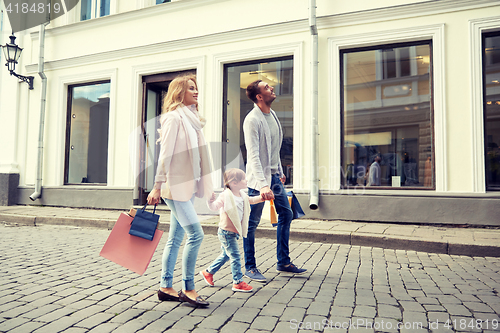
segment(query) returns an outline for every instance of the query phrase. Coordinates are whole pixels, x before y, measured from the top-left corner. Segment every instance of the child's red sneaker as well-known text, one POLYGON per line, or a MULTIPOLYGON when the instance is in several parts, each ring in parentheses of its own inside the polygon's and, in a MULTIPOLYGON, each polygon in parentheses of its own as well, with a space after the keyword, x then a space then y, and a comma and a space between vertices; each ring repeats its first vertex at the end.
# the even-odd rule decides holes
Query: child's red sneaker
POLYGON ((202 270, 204 271, 200 271, 200 274, 204 279, 207 284, 211 286, 214 286, 213 278, 213 274, 208 273, 206 270, 202 270))
POLYGON ((247 283, 243 281, 238 284, 233 284, 232 289, 233 291, 238 292, 251 292, 253 291, 253 287, 247 284, 247 283))

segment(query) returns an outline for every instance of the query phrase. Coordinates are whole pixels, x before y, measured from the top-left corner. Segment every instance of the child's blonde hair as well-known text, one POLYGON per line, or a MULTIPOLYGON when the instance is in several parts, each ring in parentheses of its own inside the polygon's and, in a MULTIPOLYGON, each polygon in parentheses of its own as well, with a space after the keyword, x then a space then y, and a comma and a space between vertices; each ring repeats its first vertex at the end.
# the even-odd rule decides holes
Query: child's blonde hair
POLYGON ((231 169, 226 170, 224 174, 224 184, 226 188, 230 188, 229 184, 233 181, 237 181, 238 182, 242 180, 245 176, 245 173, 240 169, 235 168, 231 168, 231 169))

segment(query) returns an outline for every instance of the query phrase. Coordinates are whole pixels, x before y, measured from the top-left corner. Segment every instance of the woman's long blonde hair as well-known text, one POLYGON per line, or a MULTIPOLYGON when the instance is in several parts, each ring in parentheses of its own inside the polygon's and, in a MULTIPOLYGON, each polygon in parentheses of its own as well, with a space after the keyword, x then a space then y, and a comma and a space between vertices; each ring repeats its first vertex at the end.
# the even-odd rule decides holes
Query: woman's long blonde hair
MULTIPOLYGON (((196 76, 192 75, 183 75, 175 78, 170 84, 166 95, 163 102, 162 113, 165 113, 176 109, 179 105, 183 103, 185 94, 189 86, 188 82, 191 80, 195 83, 196 89, 197 87, 196 76)), ((198 107, 196 104, 196 110, 198 107)))

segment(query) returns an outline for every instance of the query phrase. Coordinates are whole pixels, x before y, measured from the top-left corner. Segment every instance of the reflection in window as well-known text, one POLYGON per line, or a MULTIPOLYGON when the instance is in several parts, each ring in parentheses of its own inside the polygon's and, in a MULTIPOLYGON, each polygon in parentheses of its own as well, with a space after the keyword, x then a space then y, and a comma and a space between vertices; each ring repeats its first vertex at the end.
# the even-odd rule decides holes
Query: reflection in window
POLYGON ((276 113, 281 123, 283 130, 284 137, 280 154, 283 170, 287 178, 286 185, 292 185, 293 151, 293 62, 292 56, 271 61, 258 61, 226 65, 224 72, 225 77, 224 88, 224 116, 225 128, 223 128, 223 142, 228 143, 222 153, 223 165, 228 168, 234 167, 245 170, 246 160, 246 151, 244 142, 243 123, 245 117, 253 109, 254 103, 246 97, 246 86, 256 80, 261 80, 274 87, 274 91, 277 97, 271 107, 276 113), (237 159, 240 151, 242 155, 242 160, 237 159))
POLYGON ((99 9, 100 17, 106 16, 110 14, 110 0, 100 0, 100 4, 99 9))
POLYGON ((400 77, 407 76, 411 75, 410 58, 410 52, 408 46, 403 48, 387 49, 382 50, 383 60, 383 67, 384 79, 395 78, 400 77))
POLYGON ((80 16, 81 21, 91 19, 91 12, 92 12, 91 8, 92 4, 92 0, 81 0, 81 18, 80 16))
POLYGON ((156 0, 156 4, 160 4, 164 3, 171 2, 171 0, 156 0))
POLYGON ((110 88, 110 82, 89 85, 75 86, 69 86, 69 104, 67 128, 66 161, 66 184, 93 183, 107 183, 107 177, 108 140, 109 118, 110 88))
POLYGON ((486 159, 485 163, 486 171, 486 185, 488 190, 500 190, 500 96, 500 32, 485 34, 483 41, 483 62, 485 106, 484 105, 486 159))
POLYGON ((432 122, 431 99, 430 64, 431 46, 429 41, 411 44, 390 46, 386 48, 374 48, 341 51, 342 67, 342 86, 343 102, 342 109, 343 131, 342 172, 344 186, 428 187, 434 188, 432 122))
POLYGON ((94 18, 106 16, 110 14, 110 0, 80 0, 81 13, 80 18, 81 21, 88 20, 94 18))

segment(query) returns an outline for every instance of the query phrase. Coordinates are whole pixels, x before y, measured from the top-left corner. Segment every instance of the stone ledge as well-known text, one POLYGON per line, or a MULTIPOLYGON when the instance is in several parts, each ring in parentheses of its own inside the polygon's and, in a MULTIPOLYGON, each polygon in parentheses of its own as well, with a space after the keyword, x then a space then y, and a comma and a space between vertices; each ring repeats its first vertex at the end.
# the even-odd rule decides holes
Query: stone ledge
POLYGON ((448 253, 446 254, 453 255, 465 255, 470 256, 491 257, 500 257, 500 246, 496 246, 476 244, 468 244, 448 243, 448 253))
POLYGON ((22 225, 35 226, 35 221, 37 217, 36 216, 24 215, 11 214, 1 213, 0 216, 0 221, 22 225))

